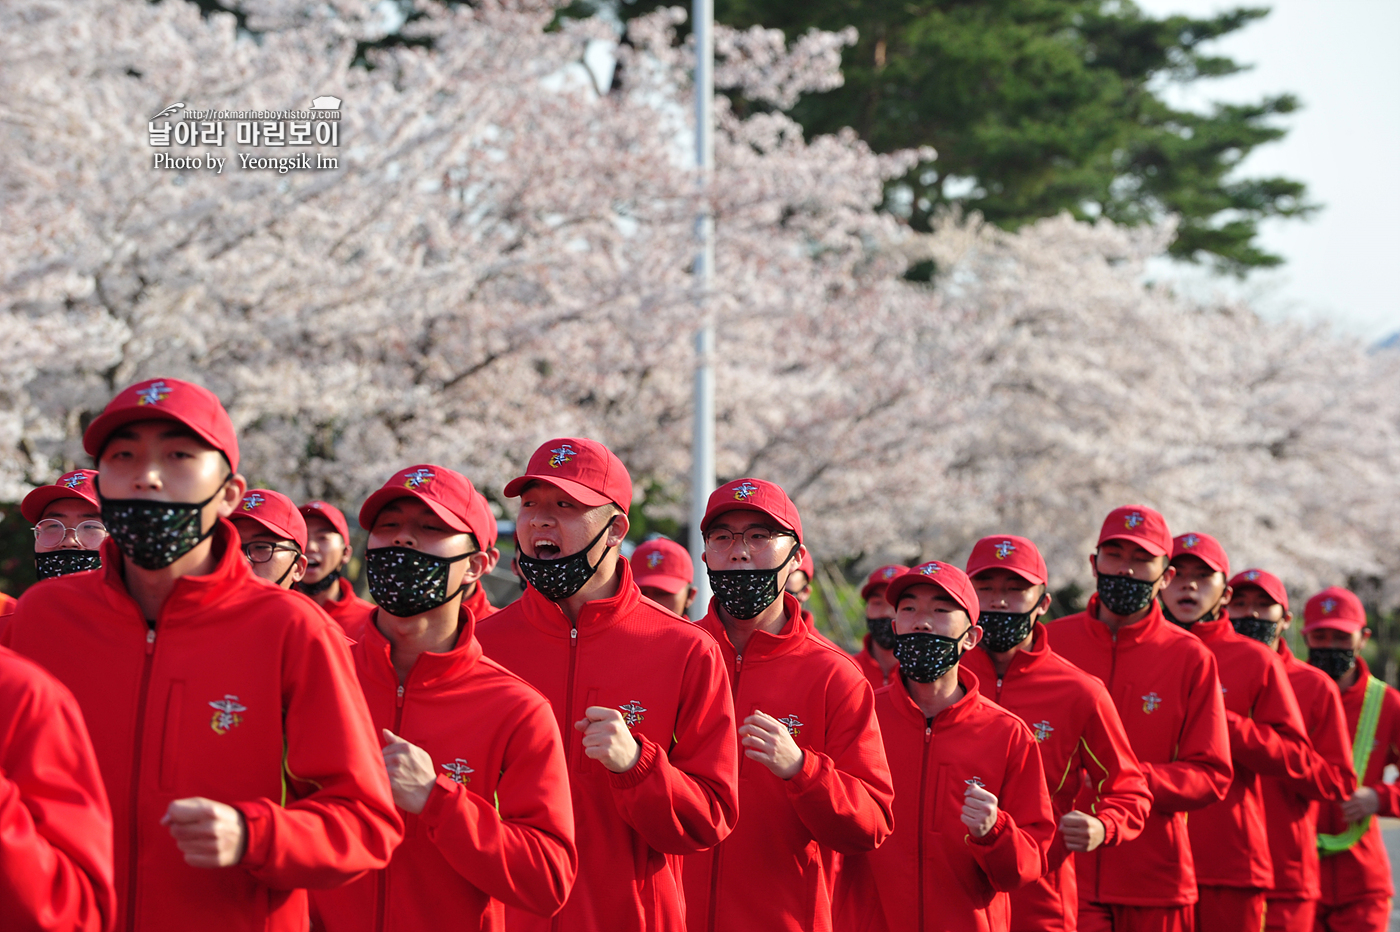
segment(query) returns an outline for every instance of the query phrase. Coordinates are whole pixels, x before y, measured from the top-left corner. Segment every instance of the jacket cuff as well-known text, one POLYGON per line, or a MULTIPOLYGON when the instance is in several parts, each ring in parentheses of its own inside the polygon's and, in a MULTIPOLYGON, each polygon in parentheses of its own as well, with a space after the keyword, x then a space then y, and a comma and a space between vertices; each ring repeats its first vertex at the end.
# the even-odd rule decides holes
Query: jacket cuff
POLYGON ((1104 838, 1101 844, 1107 846, 1114 844, 1118 834, 1118 828, 1116 820, 1110 818, 1105 815, 1090 813, 1100 821, 1104 828, 1104 838))
POLYGON ((619 788, 633 788, 646 779, 657 766, 657 761, 661 754, 659 746, 644 735, 633 735, 640 745, 640 753, 637 761, 631 769, 622 773, 610 773, 610 780, 613 786, 619 788))
POLYGON ((1004 809, 998 808, 998 814, 993 826, 987 834, 979 838, 968 832, 967 837, 970 844, 981 846, 990 846, 996 842, 1004 830, 1009 821, 1010 817, 1004 809))
POLYGON ((237 865, 249 870, 258 870, 266 864, 271 854, 274 831, 271 803, 263 799, 253 801, 237 802, 230 805, 243 815, 246 833, 244 854, 237 865))
POLYGON ((444 775, 440 774, 436 776, 423 810, 419 813, 419 817, 427 828, 436 828, 441 824, 445 816, 455 811, 456 794, 463 791, 463 787, 444 775))
POLYGON ((823 755, 809 748, 802 748, 803 758, 801 767, 798 772, 784 782, 789 794, 800 794, 811 788, 818 780, 823 767, 823 755))

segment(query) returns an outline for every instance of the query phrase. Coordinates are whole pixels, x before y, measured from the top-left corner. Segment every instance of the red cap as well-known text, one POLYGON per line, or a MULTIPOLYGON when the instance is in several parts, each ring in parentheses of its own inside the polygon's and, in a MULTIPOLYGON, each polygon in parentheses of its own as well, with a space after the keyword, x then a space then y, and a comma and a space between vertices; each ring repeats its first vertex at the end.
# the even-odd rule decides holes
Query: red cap
POLYGON ((496 517, 484 495, 476 491, 474 506, 476 510, 470 521, 477 539, 478 546, 484 551, 495 547, 498 539, 498 529, 496 517))
POLYGON ((1255 586, 1261 589, 1287 612, 1289 607, 1287 591, 1281 581, 1274 575, 1260 569, 1252 568, 1246 570, 1232 578, 1229 582, 1229 586, 1237 591, 1246 586, 1255 586))
POLYGON ((602 444, 586 438, 558 438, 547 442, 537 449, 530 459, 525 474, 508 483, 503 493, 508 497, 518 497, 527 483, 535 479, 555 486, 584 505, 595 507, 611 502, 627 514, 632 498, 632 483, 629 473, 618 457, 602 444))
POLYGON ((1361 631, 1368 626, 1365 611, 1357 596, 1348 590, 1334 586, 1321 591, 1307 601, 1304 612, 1304 632, 1319 628, 1332 628, 1347 632, 1361 631))
POLYGON ((314 516, 319 516, 329 521, 340 535, 348 546, 350 538, 347 519, 340 509, 322 500, 312 500, 302 505, 298 510, 304 519, 314 516))
POLYGON ((227 413, 219 399, 207 389, 196 384, 176 379, 150 379, 132 385, 118 393, 84 432, 83 445, 87 454, 98 457, 112 431, 130 422, 154 419, 172 420, 183 424, 226 457, 232 471, 237 472, 239 464, 239 451, 235 431, 227 413))
POLYGON ((937 584, 953 597, 968 614, 973 623, 977 623, 980 613, 980 603, 972 584, 964 571, 951 564, 938 561, 929 561, 894 576, 887 585, 885 597, 890 604, 897 606, 900 596, 913 586, 923 584, 937 584))
POLYGON ((870 574, 860 591, 861 598, 867 601, 879 591, 883 591, 891 579, 907 571, 908 568, 902 565, 886 565, 878 568, 870 574))
POLYGON ((251 519, 282 538, 296 542, 303 554, 307 548, 308 534, 306 522, 298 508, 290 498, 278 492, 266 489, 250 489, 245 494, 240 505, 230 517, 234 519, 251 519))
POLYGON ((694 579, 693 562, 687 550, 677 542, 664 538, 657 538, 638 545, 632 554, 631 565, 634 580, 638 586, 650 586, 673 594, 690 589, 694 579))
POLYGON ((1202 560, 1212 569, 1229 577, 1229 562, 1226 553, 1216 539, 1206 534, 1193 532, 1177 536, 1173 541, 1172 560, 1184 555, 1195 556, 1202 560))
MULTIPOLYGON (((429 464, 420 464, 400 470, 366 500, 360 509, 358 520, 363 528, 370 531, 380 511, 391 502, 404 497, 413 497, 422 501, 454 531, 473 533, 480 548, 487 529, 478 530, 474 523, 481 524, 481 511, 476 505, 477 492, 465 476, 448 468, 429 464)), ((494 520, 489 531, 494 532, 494 520)))
POLYGON ((969 577, 989 568, 1002 568, 1010 570, 1035 585, 1046 584, 1048 579, 1046 564, 1034 543, 1027 538, 1010 535, 1000 535, 981 538, 974 546, 966 566, 966 572, 969 577))
POLYGON ((706 533, 711 523, 722 514, 737 509, 753 509, 765 513, 782 527, 794 533, 800 544, 802 537, 802 527, 796 506, 779 485, 760 479, 745 478, 733 480, 716 489, 709 497, 705 514, 701 524, 701 533, 706 533))
POLYGON ((1172 553, 1173 542, 1165 520, 1159 512, 1142 505, 1128 505, 1112 510, 1104 521, 1098 540, 1099 546, 1107 541, 1116 539, 1130 541, 1141 546, 1154 556, 1172 553))
POLYGON ((96 470, 79 469, 60 476, 53 484, 41 486, 32 490, 26 495, 21 504, 21 515, 31 523, 37 523, 42 517, 44 511, 53 501, 65 498, 78 498, 88 502, 95 506, 100 506, 93 481, 97 475, 96 470))

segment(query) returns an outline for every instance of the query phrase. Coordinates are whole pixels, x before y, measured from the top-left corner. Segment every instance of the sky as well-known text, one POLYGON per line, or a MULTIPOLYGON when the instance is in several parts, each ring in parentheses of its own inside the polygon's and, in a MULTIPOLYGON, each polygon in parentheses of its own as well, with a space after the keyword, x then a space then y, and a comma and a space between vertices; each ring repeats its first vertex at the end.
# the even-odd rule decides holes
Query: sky
POLYGON ((1287 260, 1282 269, 1255 273, 1242 285, 1190 268, 1170 270, 1185 291, 1203 296, 1214 292, 1244 296, 1265 315, 1329 321, 1338 330, 1373 342, 1400 331, 1400 53, 1400 2, 1396 0, 1247 0, 1231 3, 1216 0, 1136 0, 1142 9, 1157 16, 1178 13, 1201 16, 1236 6, 1270 6, 1271 15, 1214 44, 1209 50, 1255 66, 1249 71, 1168 97, 1174 103, 1202 107, 1214 100, 1237 102, 1290 91, 1300 98, 1303 109, 1284 119, 1290 131, 1284 141, 1257 148, 1239 169, 1244 176, 1285 176, 1307 183, 1311 199, 1324 207, 1313 219, 1268 221, 1261 226, 1261 245, 1287 260))

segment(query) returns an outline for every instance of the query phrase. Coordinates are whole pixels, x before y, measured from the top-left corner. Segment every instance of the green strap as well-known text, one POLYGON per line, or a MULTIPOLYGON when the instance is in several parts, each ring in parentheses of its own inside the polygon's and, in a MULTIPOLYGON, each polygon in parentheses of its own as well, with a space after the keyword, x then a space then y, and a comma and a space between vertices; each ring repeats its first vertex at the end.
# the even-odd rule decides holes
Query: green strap
MULTIPOLYGON (((1364 779, 1379 722, 1381 708, 1386 688, 1385 684, 1373 676, 1368 676, 1364 699, 1353 742, 1353 759, 1359 783, 1364 779)), ((1363 821, 1350 823, 1346 831, 1336 835, 1319 834, 1317 839, 1319 854, 1323 856, 1333 855, 1349 849, 1362 837, 1369 828, 1372 817, 1368 816, 1363 821)))

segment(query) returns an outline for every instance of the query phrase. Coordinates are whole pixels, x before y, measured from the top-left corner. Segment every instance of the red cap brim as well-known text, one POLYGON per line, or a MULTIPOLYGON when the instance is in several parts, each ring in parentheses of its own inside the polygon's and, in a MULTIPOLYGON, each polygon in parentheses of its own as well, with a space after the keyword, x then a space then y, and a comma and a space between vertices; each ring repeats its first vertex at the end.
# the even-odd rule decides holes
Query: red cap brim
POLYGON ((359 523, 367 531, 371 530, 379 512, 391 502, 403 498, 416 498, 425 504, 453 530, 466 533, 474 533, 468 523, 445 506, 408 487, 380 488, 370 496, 361 507, 358 516, 359 523))
POLYGON ((45 485, 32 490, 26 495, 21 504, 21 513, 25 520, 33 524, 41 520, 44 511, 52 502, 65 498, 73 498, 87 503, 96 508, 101 507, 92 499, 79 494, 74 490, 58 485, 45 485))
POLYGON ((1149 538, 1138 536, 1126 531, 1126 533, 1115 533, 1108 537, 1103 538, 1099 541, 1099 545, 1114 540, 1123 540, 1139 545, 1153 556, 1170 555, 1170 548, 1165 548, 1158 542, 1149 538))
POLYGON ((509 481, 504 490, 505 497, 518 498, 530 482, 538 482, 549 485, 560 490, 582 504, 591 507, 596 507, 606 504, 618 504, 606 496, 582 484, 572 480, 549 476, 528 474, 509 481))
POLYGON ((634 580, 638 586, 646 586, 662 590, 673 594, 688 590, 693 583, 681 577, 663 573, 637 574, 634 569, 634 580))
POLYGON ((85 452, 97 459, 113 431, 129 423, 153 420, 169 420, 181 424, 222 454, 229 463, 231 471, 236 472, 238 467, 237 454, 232 455, 224 447, 224 440, 168 411, 154 406, 126 407, 100 415, 90 423, 83 438, 85 452))
POLYGON ((286 540, 290 540, 297 543, 303 553, 306 549, 307 541, 300 539, 293 530, 252 512, 239 511, 230 516, 230 521, 246 520, 255 522, 274 534, 286 540))

